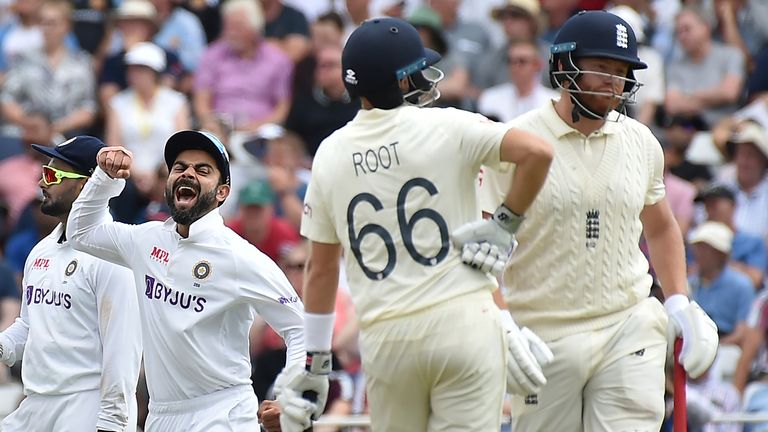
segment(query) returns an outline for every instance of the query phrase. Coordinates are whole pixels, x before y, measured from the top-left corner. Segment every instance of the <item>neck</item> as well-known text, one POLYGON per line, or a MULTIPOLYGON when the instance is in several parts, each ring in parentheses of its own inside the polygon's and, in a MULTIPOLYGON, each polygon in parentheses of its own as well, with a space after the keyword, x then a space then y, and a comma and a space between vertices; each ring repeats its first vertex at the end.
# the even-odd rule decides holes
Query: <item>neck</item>
POLYGON ((369 18, 369 14, 367 10, 368 9, 364 10, 361 10, 353 12, 350 12, 350 17, 355 25, 359 25, 364 21, 369 18))
POLYGON ((322 88, 322 92, 330 99, 335 100, 340 100, 343 96, 345 92, 345 87, 340 87, 331 86, 327 88, 322 88))
POLYGON ((741 190, 748 193, 758 186, 761 181, 763 177, 762 176, 758 178, 753 177, 745 179, 737 178, 739 186, 741 190))
POLYGON ((689 53, 689 56, 695 61, 700 61, 704 59, 708 54, 710 50, 712 42, 711 41, 707 41, 697 46, 695 50, 689 53))
POLYGON ((260 2, 262 3, 265 21, 269 22, 274 20, 278 16, 284 6, 278 0, 273 2, 260 2))
POLYGON ((136 93, 141 100, 147 104, 151 102, 154 96, 157 86, 151 86, 153 87, 137 88, 136 93))
POLYGON ((579 119, 576 123, 573 120, 572 114, 574 107, 573 103, 568 92, 562 91, 560 99, 555 104, 555 109, 559 117, 570 126, 586 136, 601 128, 605 123, 605 119, 592 119, 588 118, 583 115, 579 115, 579 119))
POLYGON ((710 283, 718 277, 723 270, 723 266, 708 266, 705 268, 700 268, 700 276, 703 281, 710 283))
POLYGON ((61 44, 56 44, 58 45, 45 46, 44 49, 45 54, 49 57, 60 57, 64 52, 66 48, 61 44))
POLYGON ((519 96, 526 97, 532 94, 536 87, 536 82, 532 80, 530 82, 524 83, 519 85, 515 83, 515 87, 519 96))
POLYGON ((186 238, 188 238, 189 234, 189 229, 190 225, 185 225, 177 224, 177 231, 181 237, 186 238))

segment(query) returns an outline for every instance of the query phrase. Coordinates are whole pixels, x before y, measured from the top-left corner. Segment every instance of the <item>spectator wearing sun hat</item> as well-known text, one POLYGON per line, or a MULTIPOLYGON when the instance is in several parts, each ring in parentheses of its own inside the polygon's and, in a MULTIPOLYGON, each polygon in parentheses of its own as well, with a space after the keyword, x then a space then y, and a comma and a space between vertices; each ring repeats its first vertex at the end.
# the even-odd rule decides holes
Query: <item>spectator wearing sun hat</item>
POLYGON ((129 87, 110 99, 107 111, 106 140, 110 145, 123 146, 133 152, 133 168, 131 177, 141 194, 148 193, 156 177, 157 168, 163 164, 162 149, 167 139, 176 131, 189 128, 189 108, 185 96, 163 85, 161 81, 161 75, 166 67, 165 52, 159 47, 149 42, 142 42, 133 46, 125 56, 129 87))
POLYGON ((745 322, 755 296, 755 291, 751 282, 747 276, 729 267, 728 263, 732 247, 733 233, 727 225, 719 222, 707 221, 698 226, 691 234, 689 242, 692 246, 697 270, 689 279, 692 297, 712 319, 717 324, 721 344, 738 344, 742 339, 745 329, 745 322))

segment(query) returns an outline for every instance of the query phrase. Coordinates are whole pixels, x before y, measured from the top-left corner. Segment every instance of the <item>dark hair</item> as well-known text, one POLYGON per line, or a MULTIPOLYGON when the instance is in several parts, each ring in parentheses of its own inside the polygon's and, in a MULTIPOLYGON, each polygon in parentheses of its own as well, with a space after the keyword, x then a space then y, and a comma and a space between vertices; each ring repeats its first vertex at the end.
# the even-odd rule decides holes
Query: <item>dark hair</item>
POLYGON ((342 17, 336 12, 330 11, 320 16, 316 19, 316 23, 329 23, 333 25, 342 33, 344 29, 344 25, 342 17))

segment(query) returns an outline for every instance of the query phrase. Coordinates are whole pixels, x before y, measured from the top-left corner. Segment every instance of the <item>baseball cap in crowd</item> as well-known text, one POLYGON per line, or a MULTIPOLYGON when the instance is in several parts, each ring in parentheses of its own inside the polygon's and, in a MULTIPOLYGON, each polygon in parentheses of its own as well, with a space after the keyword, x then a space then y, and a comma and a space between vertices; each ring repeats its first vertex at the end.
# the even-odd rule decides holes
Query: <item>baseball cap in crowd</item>
POLYGON ((77 136, 52 147, 35 144, 31 144, 33 149, 50 157, 65 162, 71 166, 77 173, 90 176, 94 171, 97 165, 97 153, 106 145, 99 139, 92 136, 77 136))
POLYGON ((735 203, 735 194, 733 190, 729 187, 725 185, 721 184, 713 184, 708 187, 700 192, 699 192, 694 201, 697 202, 701 202, 706 200, 710 198, 725 198, 735 203))
POLYGON ((201 150, 206 152, 213 157, 221 174, 224 184, 231 185, 230 172, 230 165, 229 156, 226 149, 219 139, 210 132, 191 130, 183 130, 177 132, 168 139, 165 146, 164 155, 165 161, 169 171, 180 153, 187 150, 201 150))
POLYGON ((764 129, 756 123, 749 121, 743 123, 740 127, 730 138, 727 142, 735 144, 750 143, 756 146, 761 153, 768 159, 768 135, 764 129))
POLYGON ((148 42, 142 42, 133 46, 126 54, 124 58, 125 65, 136 65, 149 67, 156 72, 161 73, 166 70, 166 56, 164 50, 155 44, 148 42))
POLYGON ((444 55, 447 51, 448 47, 448 43, 444 32, 441 17, 430 7, 425 5, 418 8, 409 16, 408 21, 411 25, 418 29, 424 29, 430 33, 434 48, 440 55, 444 55))
POLYGON ((539 15, 541 8, 538 0, 507 0, 504 4, 492 9, 491 13, 491 17, 496 20, 501 19, 504 15, 509 14, 525 15, 532 19, 536 19, 539 15))
POLYGON ((239 204, 243 206, 248 205, 263 205, 272 204, 274 200, 274 194, 268 181, 266 180, 254 180, 248 184, 240 191, 238 199, 239 204))
POLYGON ((155 6, 148 0, 124 0, 115 12, 115 19, 128 20, 132 19, 137 20, 144 20, 156 23, 157 12, 155 6))
POLYGON ((690 244, 705 243, 726 254, 730 254, 733 238, 733 232, 728 226, 720 222, 708 221, 701 224, 693 231, 689 240, 690 244))

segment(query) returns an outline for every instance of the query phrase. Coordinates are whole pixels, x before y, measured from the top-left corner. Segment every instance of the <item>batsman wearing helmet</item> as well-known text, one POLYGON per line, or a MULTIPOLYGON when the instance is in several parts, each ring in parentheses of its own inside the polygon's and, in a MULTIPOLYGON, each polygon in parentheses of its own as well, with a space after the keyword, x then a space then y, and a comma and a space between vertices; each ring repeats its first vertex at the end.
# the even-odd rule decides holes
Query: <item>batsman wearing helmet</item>
MULTIPOLYGON (((637 56, 637 43, 631 27, 620 18, 603 10, 577 13, 564 24, 551 47, 550 78, 561 93, 561 97, 510 122, 511 126, 539 133, 553 145, 555 156, 545 184, 526 215, 528 219, 518 232, 519 246, 504 272, 505 301, 515 319, 535 332, 549 345, 555 359, 543 368, 548 381, 540 392, 514 399, 515 431, 658 431, 664 415, 664 369, 668 341, 680 336, 684 339, 681 360, 691 377, 698 377, 707 370, 715 357, 718 341, 716 326, 697 304, 688 300, 682 236, 665 199, 662 147, 646 126, 622 114, 638 87, 632 71, 647 67, 637 56), (663 306, 654 298, 648 298, 652 281, 646 260, 638 245, 642 233, 650 247, 650 256, 666 299, 663 306)), ((483 210, 494 211, 511 179, 514 188, 516 166, 485 171, 480 193, 483 210)))
POLYGON ((492 122, 479 115, 454 109, 420 108, 440 96, 435 84, 443 74, 432 66, 441 58, 436 52, 424 48, 415 28, 400 19, 384 18, 366 21, 352 33, 342 53, 343 79, 350 93, 360 97, 363 107, 352 121, 324 140, 316 154, 306 197, 301 233, 312 241, 304 289, 307 360, 306 367, 287 367, 275 381, 283 432, 301 431, 322 412, 327 392, 334 304, 341 253, 361 328, 360 343, 373 431, 499 431, 506 366, 512 387, 521 392, 535 391, 546 381, 539 366, 552 358, 546 346, 528 330, 502 326, 502 315, 491 297, 498 284, 487 272, 501 269, 511 251, 517 229, 546 176, 551 159, 551 147, 535 135, 492 122), (495 211, 494 217, 483 222, 477 203, 476 177, 481 164, 497 166, 503 161, 516 164, 515 184, 495 211), (463 259, 477 269, 461 264, 463 259))

